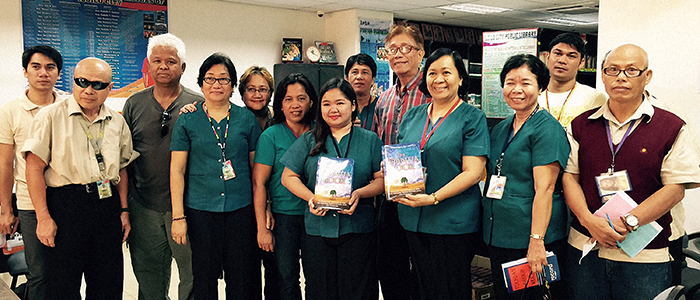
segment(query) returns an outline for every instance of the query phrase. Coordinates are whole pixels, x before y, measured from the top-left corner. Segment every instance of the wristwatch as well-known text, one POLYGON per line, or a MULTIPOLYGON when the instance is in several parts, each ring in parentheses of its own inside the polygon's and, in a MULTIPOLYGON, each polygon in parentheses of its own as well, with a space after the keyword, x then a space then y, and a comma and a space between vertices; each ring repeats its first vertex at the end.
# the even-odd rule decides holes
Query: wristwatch
POLYGON ((432 193, 431 196, 432 196, 434 201, 433 205, 438 205, 440 201, 438 200, 436 195, 434 194, 436 193, 432 193))
POLYGON ((638 218, 630 213, 627 214, 623 216, 625 223, 627 226, 632 227, 632 230, 635 231, 638 229, 639 225, 639 223, 638 218))

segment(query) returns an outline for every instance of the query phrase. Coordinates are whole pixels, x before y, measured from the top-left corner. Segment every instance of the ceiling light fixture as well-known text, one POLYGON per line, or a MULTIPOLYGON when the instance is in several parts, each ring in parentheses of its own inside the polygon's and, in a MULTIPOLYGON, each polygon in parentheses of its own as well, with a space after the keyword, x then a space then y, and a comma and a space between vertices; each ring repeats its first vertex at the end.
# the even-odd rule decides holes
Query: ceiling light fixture
POLYGON ((455 4, 437 7, 440 9, 444 9, 462 12, 465 12, 479 14, 488 14, 499 13, 512 10, 512 9, 496 7, 487 6, 465 3, 455 4))
POLYGON ((575 26, 579 26, 597 24, 598 22, 583 21, 579 20, 564 18, 549 18, 551 19, 543 20, 539 20, 535 22, 542 23, 556 25, 567 26, 571 27, 575 26))

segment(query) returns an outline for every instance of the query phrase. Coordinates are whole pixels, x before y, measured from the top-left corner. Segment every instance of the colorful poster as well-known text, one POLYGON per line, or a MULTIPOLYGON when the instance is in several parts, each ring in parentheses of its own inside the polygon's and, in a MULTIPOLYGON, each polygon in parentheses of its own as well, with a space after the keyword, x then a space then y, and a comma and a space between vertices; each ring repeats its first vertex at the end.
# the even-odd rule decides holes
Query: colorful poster
POLYGON ((375 85, 374 90, 377 96, 390 87, 391 83, 391 72, 384 42, 386 36, 391 25, 391 20, 383 20, 365 19, 359 18, 360 34, 360 52, 367 54, 374 58, 377 65, 377 75, 375 79, 375 85))
POLYGON ((55 86, 58 90, 71 93, 74 67, 84 57, 97 57, 103 59, 112 66, 114 87, 109 97, 125 98, 133 93, 153 84, 148 75, 146 57, 148 37, 168 32, 167 11, 167 0, 22 0, 22 10, 24 49, 41 44, 53 46, 62 54, 64 62, 61 77, 55 86))
POLYGON ((522 29, 492 32, 483 32, 483 56, 482 79, 482 109, 487 117, 504 118, 513 114, 513 110, 505 103, 500 80, 500 73, 506 60, 511 56, 518 54, 528 54, 537 55, 537 28, 532 28, 528 29, 522 29))

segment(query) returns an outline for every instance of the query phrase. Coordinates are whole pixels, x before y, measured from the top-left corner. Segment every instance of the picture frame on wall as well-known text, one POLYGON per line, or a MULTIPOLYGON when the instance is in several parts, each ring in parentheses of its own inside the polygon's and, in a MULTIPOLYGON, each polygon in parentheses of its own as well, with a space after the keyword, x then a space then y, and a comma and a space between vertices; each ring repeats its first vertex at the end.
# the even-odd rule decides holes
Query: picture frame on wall
POLYGON ((444 36, 443 27, 439 25, 433 25, 433 41, 443 42, 445 41, 444 36))
POLYGON ((443 28, 444 32, 445 42, 454 43, 455 41, 452 28, 446 27, 443 28))
POLYGON ((453 32, 454 38, 456 43, 465 43, 465 41, 464 32, 462 28, 453 28, 453 32))
POLYGON ((431 41, 433 41, 433 29, 431 24, 427 24, 423 23, 422 26, 423 33, 424 37, 424 40, 431 41))

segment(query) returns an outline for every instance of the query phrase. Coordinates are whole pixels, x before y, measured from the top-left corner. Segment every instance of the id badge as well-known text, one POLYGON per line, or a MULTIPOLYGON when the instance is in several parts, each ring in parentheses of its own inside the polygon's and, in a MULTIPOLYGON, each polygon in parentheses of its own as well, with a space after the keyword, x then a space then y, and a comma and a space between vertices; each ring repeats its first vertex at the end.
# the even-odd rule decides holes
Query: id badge
POLYGON ((486 195, 488 198, 497 199, 502 199, 506 181, 507 177, 503 176, 492 175, 489 184, 489 188, 486 195))
POLYGON ((230 160, 227 160, 223 163, 222 170, 224 180, 228 180, 232 179, 236 177, 234 170, 231 164, 230 160))
POLYGON ((109 180, 99 180, 101 181, 97 181, 97 188, 99 196, 100 199, 104 199, 112 197, 111 185, 109 180))
POLYGON ((617 171, 612 174, 607 173, 603 173, 595 178, 598 189, 599 195, 605 199, 605 196, 612 195, 620 191, 628 192, 632 190, 632 189, 628 173, 625 169, 621 171, 617 171))

